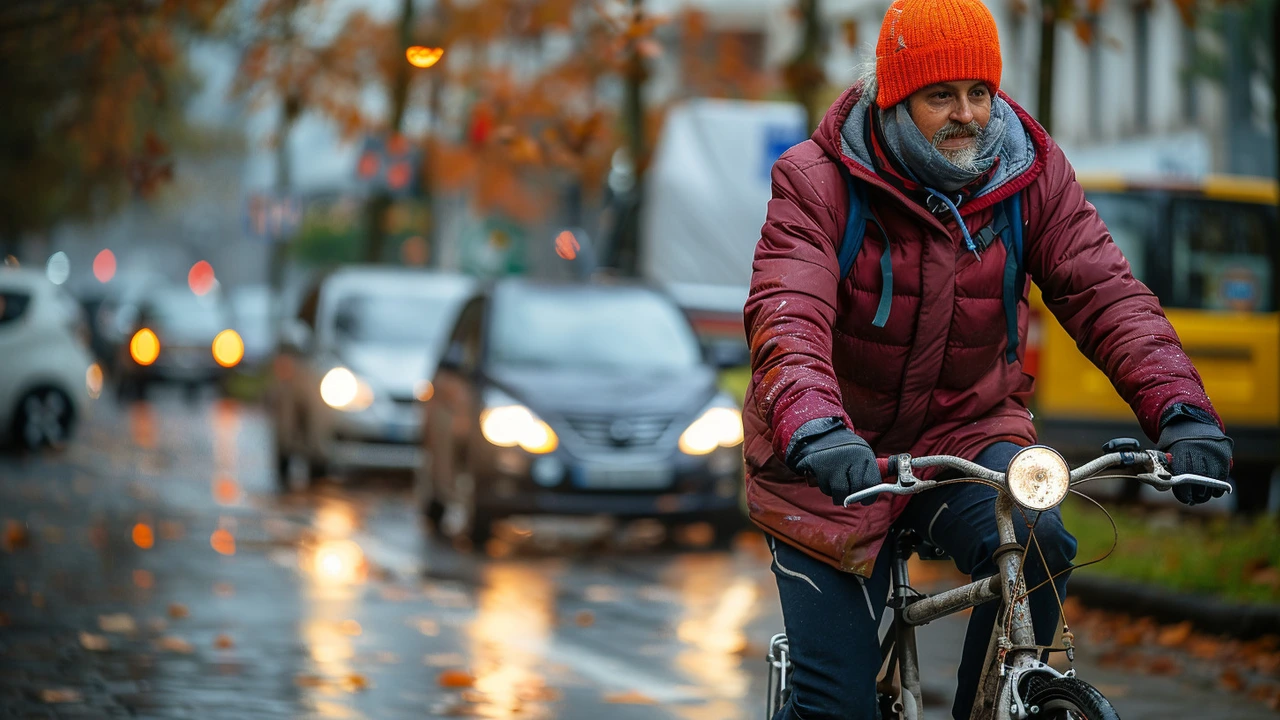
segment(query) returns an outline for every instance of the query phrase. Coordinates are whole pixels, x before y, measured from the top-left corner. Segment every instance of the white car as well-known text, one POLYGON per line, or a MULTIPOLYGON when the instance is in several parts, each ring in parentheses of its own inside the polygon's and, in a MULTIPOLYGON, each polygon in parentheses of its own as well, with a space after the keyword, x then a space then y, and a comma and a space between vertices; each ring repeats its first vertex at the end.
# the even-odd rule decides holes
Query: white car
POLYGON ((455 274, 383 267, 344 267, 320 279, 303 298, 296 315, 285 322, 273 367, 274 379, 271 396, 278 480, 283 490, 295 479, 312 479, 353 470, 411 471, 420 464, 423 402, 431 393, 429 381, 445 343, 447 332, 475 284, 471 278, 455 274))
POLYGON ((41 271, 0 267, 0 431, 0 444, 9 441, 24 449, 62 446, 70 437, 77 421, 84 414, 91 393, 101 392, 102 371, 94 364, 79 334, 84 328, 81 311, 75 300, 61 288, 51 283, 41 271))

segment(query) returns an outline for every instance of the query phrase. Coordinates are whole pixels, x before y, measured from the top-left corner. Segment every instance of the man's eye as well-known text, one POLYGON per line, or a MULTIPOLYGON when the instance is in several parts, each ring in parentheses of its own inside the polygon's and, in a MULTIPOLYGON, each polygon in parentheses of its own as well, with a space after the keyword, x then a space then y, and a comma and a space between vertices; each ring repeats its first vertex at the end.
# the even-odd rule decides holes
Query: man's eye
POLYGON ((933 95, 933 98, 939 100, 944 100, 949 98, 949 93, 945 92, 938 92, 933 95))

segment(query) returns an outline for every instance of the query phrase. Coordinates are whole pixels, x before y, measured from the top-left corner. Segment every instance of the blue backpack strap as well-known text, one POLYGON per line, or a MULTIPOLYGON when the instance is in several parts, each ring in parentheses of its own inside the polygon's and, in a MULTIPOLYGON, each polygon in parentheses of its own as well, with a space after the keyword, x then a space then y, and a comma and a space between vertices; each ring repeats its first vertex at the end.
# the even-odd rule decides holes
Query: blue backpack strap
POLYGON ((1007 336, 1006 361, 1011 364, 1017 360, 1017 350, 1019 342, 1018 329, 1018 303, 1024 291, 1025 285, 1025 271, 1023 229, 1021 206, 1021 193, 1017 193, 1000 203, 997 207, 993 224, 995 232, 1001 237, 1006 249, 1006 258, 1003 281, 1003 301, 1006 317, 1007 336))
MULTIPOLYGON (((848 197, 848 213, 844 231, 837 253, 841 281, 848 276, 861 249, 864 239, 868 220, 867 203, 865 184, 857 180, 842 162, 837 162, 845 179, 848 197)), ((882 289, 875 316, 872 322, 873 326, 882 328, 886 325, 891 308, 893 283, 892 276, 892 265, 887 236, 882 227, 872 218, 886 240, 886 247, 881 259, 882 289)))
POLYGON ((862 246, 866 227, 866 193, 862 183, 857 181, 842 162, 836 161, 846 182, 848 198, 848 213, 844 231, 838 250, 838 260, 841 280, 847 277, 862 246))

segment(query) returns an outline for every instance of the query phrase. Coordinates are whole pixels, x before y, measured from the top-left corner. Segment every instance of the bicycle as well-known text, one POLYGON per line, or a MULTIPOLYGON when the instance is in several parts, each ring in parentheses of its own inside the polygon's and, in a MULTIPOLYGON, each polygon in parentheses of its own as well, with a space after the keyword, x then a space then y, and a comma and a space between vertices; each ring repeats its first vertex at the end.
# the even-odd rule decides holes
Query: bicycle
MULTIPOLYGON (((915 458, 902 454, 879 460, 881 475, 895 480, 851 494, 844 501, 845 506, 883 494, 913 495, 947 484, 978 481, 1000 490, 995 506, 1000 543, 993 555, 999 571, 996 575, 929 596, 912 589, 908 579, 908 559, 914 551, 927 559, 942 559, 946 553, 910 532, 898 532, 888 540, 894 542, 888 608, 893 610, 893 619, 881 642, 881 670, 877 678, 878 707, 882 720, 919 720, 924 716, 914 628, 990 601, 1002 602, 990 641, 970 720, 1119 720, 1112 706, 1096 688, 1077 678, 1073 666, 1064 673, 1041 661, 1043 652, 1064 652, 1069 664, 1074 664, 1074 638, 1063 616, 1062 648, 1035 645, 1027 597, 1029 593, 1021 572, 1023 556, 1036 544, 1034 528, 1025 547, 1016 541, 1014 507, 1040 514, 1059 505, 1076 486, 1092 480, 1113 477, 1133 478, 1164 491, 1181 484, 1199 484, 1231 493, 1230 483, 1192 474, 1171 475, 1167 453, 1143 449, 1135 439, 1117 438, 1103 446, 1105 454, 1072 471, 1058 451, 1036 444, 1018 451, 1002 474, 958 457, 941 455, 915 458), (925 468, 951 469, 965 477, 921 481, 911 471, 925 468), (1119 467, 1120 473, 1102 474, 1119 467)), ((791 663, 786 635, 774 635, 768 650, 767 720, 771 719, 788 700, 791 663)))

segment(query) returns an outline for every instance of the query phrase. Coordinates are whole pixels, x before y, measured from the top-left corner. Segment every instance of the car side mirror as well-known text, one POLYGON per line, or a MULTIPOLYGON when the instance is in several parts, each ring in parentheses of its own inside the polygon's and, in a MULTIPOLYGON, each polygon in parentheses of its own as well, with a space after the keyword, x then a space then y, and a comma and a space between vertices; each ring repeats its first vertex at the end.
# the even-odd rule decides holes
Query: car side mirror
POLYGON ((465 349, 461 343, 454 342, 449 344, 441 358, 438 364, 438 369, 449 370, 455 372, 461 372, 465 356, 465 349))
POLYGON ((750 352, 745 343, 740 341, 722 340, 706 343, 704 353, 708 362, 719 369, 726 369, 750 365, 750 352))
POLYGON ((287 351, 298 353, 305 353, 311 344, 312 336, 311 327, 296 319, 286 321, 281 330, 280 346, 287 351))

